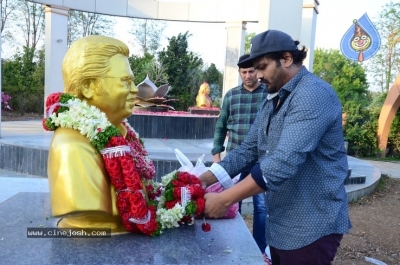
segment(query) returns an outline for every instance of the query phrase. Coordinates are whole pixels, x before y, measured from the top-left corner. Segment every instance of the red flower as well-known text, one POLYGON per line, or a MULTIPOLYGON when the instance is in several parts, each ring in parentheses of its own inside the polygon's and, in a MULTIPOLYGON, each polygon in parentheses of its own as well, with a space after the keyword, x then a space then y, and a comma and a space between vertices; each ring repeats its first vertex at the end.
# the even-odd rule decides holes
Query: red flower
POLYGON ((51 131, 47 126, 46 124, 47 118, 44 118, 42 121, 42 127, 47 131, 51 131))
POLYGON ((180 224, 191 223, 193 222, 193 218, 190 216, 184 216, 179 222, 180 224))
POLYGON ((203 198, 199 198, 196 200, 196 204, 197 208, 195 215, 196 214, 197 216, 204 213, 205 207, 205 199, 203 198))
POLYGON ((177 180, 178 180, 186 184, 190 184, 191 182, 191 176, 193 176, 186 172, 178 172, 177 180))
POLYGON ((205 190, 199 186, 197 185, 193 186, 189 186, 188 189, 191 195, 191 198, 196 199, 196 198, 200 198, 204 197, 205 193, 205 190))
POLYGON ((185 183, 184 183, 179 180, 172 180, 171 182, 174 187, 181 187, 185 186, 185 183))
POLYGON ((117 207, 119 211, 123 211, 125 208, 126 206, 127 208, 127 204, 126 200, 122 199, 118 199, 117 202, 117 207))
POLYGON ((175 199, 180 199, 181 197, 181 187, 176 187, 174 188, 173 189, 173 195, 175 199))
MULTIPOLYGON (((61 92, 56 92, 58 93, 53 93, 48 96, 46 100, 46 113, 47 115, 51 115, 51 113, 48 113, 50 109, 54 104, 59 103, 60 103, 60 98, 61 94, 64 94, 61 92)), ((57 106, 51 111, 57 113, 58 109, 59 111, 60 106, 57 106)))
POLYGON ((211 225, 208 223, 204 222, 203 224, 202 222, 202 229, 204 232, 208 232, 211 231, 211 225))
POLYGON ((131 190, 136 191, 140 190, 143 188, 139 175, 135 172, 133 171, 131 175, 124 175, 125 178, 124 178, 126 186, 130 188, 131 190))
POLYGON ((167 209, 172 209, 176 204, 177 203, 179 202, 176 200, 172 200, 174 201, 169 201, 165 203, 167 209))
POLYGON ((108 147, 114 147, 118 146, 125 145, 127 144, 126 140, 121 136, 114 136, 110 138, 108 143, 107 146, 108 147))

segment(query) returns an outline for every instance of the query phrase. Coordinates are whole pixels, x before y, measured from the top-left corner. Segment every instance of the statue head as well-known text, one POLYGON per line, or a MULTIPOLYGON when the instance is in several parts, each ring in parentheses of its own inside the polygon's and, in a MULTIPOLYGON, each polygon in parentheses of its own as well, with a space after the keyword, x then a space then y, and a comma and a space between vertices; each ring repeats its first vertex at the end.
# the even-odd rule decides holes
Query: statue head
POLYGON ((198 94, 196 98, 196 103, 197 107, 202 108, 208 108, 212 107, 212 101, 210 97, 209 98, 210 88, 207 82, 205 82, 200 86, 198 94))
POLYGON ((198 93, 201 94, 209 95, 210 91, 210 88, 208 83, 206 82, 202 82, 204 83, 200 86, 199 91, 198 93))
POLYGON ((111 123, 115 125, 119 124, 123 119, 131 115, 136 95, 138 91, 134 83, 134 77, 128 61, 129 51, 128 47, 122 42, 116 39, 103 36, 93 35, 79 39, 73 43, 65 55, 62 66, 62 71, 64 83, 64 91, 86 101, 90 105, 96 106, 106 114, 111 123))

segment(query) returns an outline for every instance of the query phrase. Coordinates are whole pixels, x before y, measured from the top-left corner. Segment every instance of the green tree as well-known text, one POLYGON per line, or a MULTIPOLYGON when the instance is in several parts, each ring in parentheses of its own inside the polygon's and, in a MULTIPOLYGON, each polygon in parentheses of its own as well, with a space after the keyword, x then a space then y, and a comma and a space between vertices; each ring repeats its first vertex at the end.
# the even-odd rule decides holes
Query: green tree
POLYGON ((178 99, 180 101, 173 103, 176 110, 186 110, 195 104, 195 98, 198 90, 199 84, 193 84, 192 79, 193 76, 203 64, 203 60, 189 50, 188 52, 188 38, 190 37, 189 32, 183 34, 180 34, 169 39, 169 45, 160 52, 159 53, 159 60, 166 70, 166 74, 168 75, 168 82, 171 87, 171 89, 168 95, 172 98, 178 99))
POLYGON ((251 33, 247 33, 246 31, 245 38, 244 53, 246 54, 250 54, 251 48, 251 39, 257 34, 253 32, 251 33))
POLYGON ((140 19, 134 18, 132 20, 134 24, 133 29, 129 32, 134 35, 134 42, 140 49, 143 54, 148 53, 155 54, 160 47, 163 32, 167 24, 163 21, 161 21, 146 19, 140 19))
POLYGON ((354 100, 361 103, 366 104, 368 101, 368 85, 365 70, 359 63, 347 59, 337 50, 316 49, 314 56, 313 72, 331 85, 336 91, 343 107, 345 102, 354 100))
POLYGON ((148 76, 151 81, 158 87, 168 83, 168 77, 162 64, 158 62, 154 56, 146 52, 143 56, 131 55, 128 59, 131 68, 135 76, 135 81, 136 85, 140 83, 148 76))
POLYGON ((43 49, 38 52, 39 56, 36 59, 35 53, 33 48, 24 47, 24 51, 21 53, 17 53, 12 59, 2 61, 2 71, 3 91, 13 97, 9 102, 12 108, 22 114, 26 112, 32 112, 43 113, 44 74, 44 51, 43 49))
POLYGON ((377 130, 377 124, 378 119, 372 110, 359 102, 353 101, 349 101, 345 103, 344 110, 347 114, 346 123, 344 127, 344 132, 345 140, 349 142, 349 149, 348 153, 357 156, 370 156, 378 154, 380 152, 377 148, 377 138, 376 134, 377 130))
POLYGON ((382 43, 378 53, 367 62, 368 69, 372 76, 373 84, 380 88, 380 92, 389 92, 390 87, 400 70, 400 2, 391 2, 385 5, 379 15, 379 19, 375 24, 376 27, 380 35, 382 43))
POLYGON ((313 70, 316 75, 331 84, 340 99, 344 113, 346 113, 346 122, 344 126, 344 134, 345 138, 349 143, 349 154, 353 154, 357 156, 368 156, 377 152, 376 146, 377 142, 376 135, 378 118, 374 110, 368 106, 371 99, 368 89, 368 83, 366 79, 366 74, 364 68, 358 63, 347 59, 337 50, 332 50, 316 49, 314 61, 313 70))
POLYGON ((83 37, 91 35, 103 35, 112 37, 114 35, 113 31, 113 27, 115 23, 114 19, 110 16, 87 12, 71 10, 69 11, 68 26, 68 35, 67 37, 69 46, 76 40, 83 37))

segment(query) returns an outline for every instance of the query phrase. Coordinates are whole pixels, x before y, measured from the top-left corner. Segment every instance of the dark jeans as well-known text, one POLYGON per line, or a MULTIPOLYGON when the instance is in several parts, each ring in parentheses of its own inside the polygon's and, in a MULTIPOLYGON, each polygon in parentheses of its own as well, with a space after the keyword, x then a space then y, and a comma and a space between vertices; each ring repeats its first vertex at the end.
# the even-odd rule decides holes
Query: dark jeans
POLYGON ((342 234, 330 234, 319 239, 309 245, 306 246, 299 249, 291 250, 280 250, 270 246, 271 259, 273 265, 330 265, 333 260, 335 256, 341 240, 343 236, 342 234))
MULTIPOLYGON (((265 253, 266 245, 267 247, 265 233, 266 210, 265 197, 265 193, 260 193, 260 194, 253 196, 253 237, 262 253, 265 253)), ((243 180, 243 179, 249 175, 250 169, 247 171, 243 171, 240 176, 239 181, 243 180)), ((239 204, 239 212, 241 212, 241 201, 239 204)))

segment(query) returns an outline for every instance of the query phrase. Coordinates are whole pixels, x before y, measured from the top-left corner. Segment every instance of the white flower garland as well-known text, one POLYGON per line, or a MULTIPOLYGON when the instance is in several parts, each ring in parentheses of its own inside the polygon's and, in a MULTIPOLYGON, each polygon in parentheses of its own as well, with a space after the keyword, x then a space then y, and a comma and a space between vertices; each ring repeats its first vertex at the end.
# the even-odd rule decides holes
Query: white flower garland
POLYGON ((69 111, 62 112, 58 114, 54 112, 50 115, 52 122, 58 127, 68 128, 78 130, 81 134, 85 136, 91 141, 97 139, 97 134, 102 131, 104 131, 107 127, 112 126, 104 112, 100 111, 97 107, 93 106, 89 106, 86 102, 76 98, 72 100, 68 100, 69 111))

